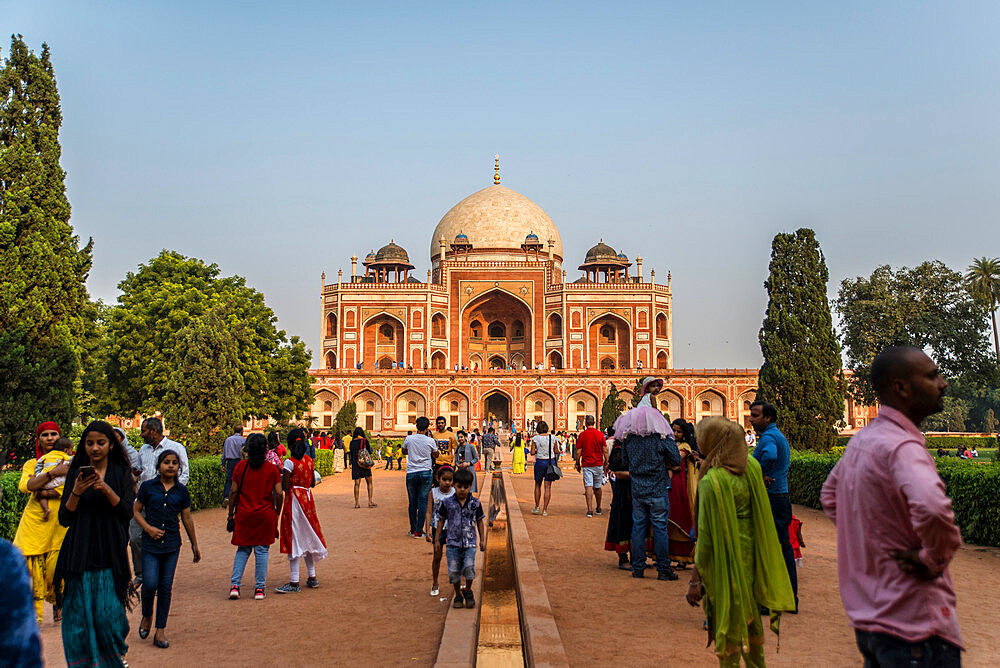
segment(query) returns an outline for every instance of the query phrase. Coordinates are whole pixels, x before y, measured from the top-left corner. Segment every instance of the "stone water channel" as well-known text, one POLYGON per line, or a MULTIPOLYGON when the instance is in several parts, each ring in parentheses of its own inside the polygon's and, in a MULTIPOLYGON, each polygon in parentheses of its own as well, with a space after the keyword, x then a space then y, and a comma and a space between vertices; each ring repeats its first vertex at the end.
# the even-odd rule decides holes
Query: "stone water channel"
POLYGON ((527 665, 522 632, 523 619, 521 614, 517 590, 517 576, 508 517, 507 500, 504 480, 500 474, 493 474, 488 515, 490 520, 487 535, 483 585, 481 596, 478 637, 476 652, 476 665, 485 668, 504 668, 527 665))

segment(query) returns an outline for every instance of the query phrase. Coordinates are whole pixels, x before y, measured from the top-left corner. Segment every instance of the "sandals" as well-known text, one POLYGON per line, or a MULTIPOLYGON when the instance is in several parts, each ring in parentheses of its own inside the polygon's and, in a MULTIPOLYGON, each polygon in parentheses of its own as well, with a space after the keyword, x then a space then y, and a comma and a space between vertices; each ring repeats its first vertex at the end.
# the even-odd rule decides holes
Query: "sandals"
POLYGON ((374 508, 378 507, 376 503, 369 503, 368 506, 368 508, 374 508))

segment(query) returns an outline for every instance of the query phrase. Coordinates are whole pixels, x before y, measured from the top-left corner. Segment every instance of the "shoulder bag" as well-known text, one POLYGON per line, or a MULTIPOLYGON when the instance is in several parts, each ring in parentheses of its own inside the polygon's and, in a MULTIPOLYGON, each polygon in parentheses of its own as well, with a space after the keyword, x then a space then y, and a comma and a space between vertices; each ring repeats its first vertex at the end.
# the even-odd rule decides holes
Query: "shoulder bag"
POLYGON ((362 440, 362 444, 359 453, 358 451, 357 462, 359 467, 366 469, 371 469, 373 465, 373 460, 369 450, 368 445, 366 440, 362 440))
POLYGON ((556 481, 563 477, 563 473, 557 463, 557 458, 553 457, 552 441, 552 437, 550 433, 549 438, 549 442, 550 458, 548 468, 544 478, 549 481, 556 481))
POLYGON ((243 485, 249 466, 249 462, 247 462, 240 480, 236 502, 233 508, 233 512, 228 516, 227 520, 226 531, 230 533, 234 532, 235 526, 235 521, 234 516, 243 492, 243 485))

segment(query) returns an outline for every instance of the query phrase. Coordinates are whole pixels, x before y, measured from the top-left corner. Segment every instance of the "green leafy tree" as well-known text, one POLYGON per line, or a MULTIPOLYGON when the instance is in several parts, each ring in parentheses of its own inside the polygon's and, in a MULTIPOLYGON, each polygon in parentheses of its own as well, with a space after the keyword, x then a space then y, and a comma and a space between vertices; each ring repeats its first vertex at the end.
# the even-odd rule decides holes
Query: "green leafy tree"
POLYGON ((773 238, 769 277, 765 282, 769 300, 759 339, 764 362, 760 370, 758 394, 775 405, 779 413, 780 426, 794 448, 827 451, 834 445, 837 433, 835 427, 843 414, 840 349, 832 325, 832 318, 827 297, 828 272, 823 254, 812 230, 803 228, 793 234, 781 233, 773 238))
MULTIPOLYGON (((356 404, 352 399, 343 403, 334 420, 334 427, 337 434, 344 438, 349 437, 357 425, 357 408, 356 404)), ((345 447, 347 447, 347 442, 345 439, 345 447)))
POLYGON ((995 358, 1000 364, 1000 338, 998 338, 998 331, 996 313, 1000 299, 1000 258, 990 258, 982 257, 975 260, 967 269, 966 278, 970 291, 988 310, 991 319, 995 358))
POLYGON ((220 429, 227 430, 233 425, 241 424, 246 413, 243 407, 244 392, 237 341, 227 329, 225 307, 215 307, 203 317, 194 319, 177 333, 175 340, 176 347, 175 368, 167 382, 163 415, 170 427, 172 437, 183 441, 195 450, 205 452, 219 449, 214 437, 220 429))
POLYGON ((40 56, 30 51, 19 34, 11 39, 10 51, 0 70, 0 271, 3 275, 0 284, 0 430, 3 440, 0 460, 13 451, 18 458, 29 453, 35 426, 42 420, 55 420, 67 429, 76 412, 75 402, 80 364, 80 343, 88 329, 88 298, 85 282, 91 263, 92 242, 81 248, 70 224, 70 207, 65 190, 59 135, 62 119, 59 94, 48 47, 43 45, 40 56))
POLYGON ((985 431, 992 432, 996 431, 998 426, 998 422, 995 416, 994 410, 990 407, 985 415, 984 424, 985 431))
MULTIPOLYGON (((840 318, 841 336, 848 367, 854 374, 848 389, 856 399, 871 404, 877 399, 870 383, 871 362, 879 351, 890 345, 909 345, 928 350, 949 382, 959 380, 965 394, 984 393, 989 386, 996 387, 996 366, 990 358, 986 336, 987 326, 987 308, 968 291, 963 276, 938 261, 930 261, 913 268, 903 267, 895 271, 890 266, 880 266, 869 276, 842 281, 835 305, 840 318)), ((958 386, 949 390, 955 395, 958 386)))
POLYGON ((235 349, 241 383, 238 388, 241 417, 270 415, 281 423, 304 413, 312 402, 311 380, 308 374, 310 354, 301 341, 294 337, 289 341, 284 331, 277 329, 275 315, 265 302, 262 294, 247 286, 241 276, 221 277, 218 266, 166 250, 135 272, 130 272, 119 285, 121 296, 107 318, 107 363, 108 401, 127 414, 136 411, 147 414, 160 410, 166 415, 171 411, 167 397, 171 379, 185 352, 178 338, 180 332, 215 309, 218 317, 215 321, 220 333, 230 338, 235 349))
POLYGON ((641 377, 636 379, 634 386, 632 390, 632 396, 630 402, 631 406, 629 407, 633 408, 637 407, 642 395, 642 383, 643 379, 641 377))
POLYGON ((602 431, 613 426, 618 417, 622 414, 626 407, 625 402, 621 397, 619 392, 612 382, 608 394, 602 402, 600 420, 600 427, 602 431))

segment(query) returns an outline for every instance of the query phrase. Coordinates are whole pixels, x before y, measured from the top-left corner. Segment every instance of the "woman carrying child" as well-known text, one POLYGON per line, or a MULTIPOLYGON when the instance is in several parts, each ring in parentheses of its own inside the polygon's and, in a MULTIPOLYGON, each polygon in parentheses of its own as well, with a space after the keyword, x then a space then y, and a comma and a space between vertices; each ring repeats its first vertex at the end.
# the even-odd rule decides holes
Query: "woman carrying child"
POLYGON ((448 464, 441 464, 435 474, 435 479, 428 500, 425 529, 426 542, 433 542, 432 575, 432 588, 429 596, 439 596, 439 579, 440 565, 444 550, 445 540, 445 532, 433 532, 432 529, 437 529, 439 524, 437 514, 443 501, 455 495, 453 484, 454 468, 448 464), (431 538, 436 534, 440 537, 437 541, 431 538))
POLYGON ((191 545, 194 563, 198 563, 201 558, 190 508, 191 498, 187 487, 178 481, 181 465, 178 455, 172 450, 162 450, 157 457, 156 468, 159 477, 142 483, 137 492, 132 515, 143 531, 142 542, 143 578, 141 592, 142 616, 138 632, 140 639, 146 639, 153 621, 153 604, 156 597, 156 626, 153 644, 162 649, 170 646, 164 634, 172 596, 172 585, 182 543, 179 528, 178 515, 183 523, 191 545))
POLYGON ((25 462, 18 486, 19 492, 31 495, 21 516, 13 542, 21 551, 25 557, 33 584, 33 596, 38 622, 42 623, 45 601, 53 605, 54 620, 59 621, 61 617, 60 609, 55 605, 55 591, 52 584, 54 571, 66 530, 50 512, 46 512, 40 502, 42 498, 58 502, 64 491, 63 485, 50 489, 43 489, 57 478, 64 478, 69 470, 69 462, 59 463, 39 474, 35 474, 37 463, 51 453, 60 437, 60 429, 55 422, 42 422, 36 430, 36 457, 25 462))
POLYGON ((290 458, 285 461, 282 470, 282 489, 286 497, 280 519, 280 551, 288 556, 290 567, 290 582, 275 589, 280 593, 298 593, 300 589, 300 560, 304 560, 308 572, 307 587, 319 588, 315 570, 315 562, 326 557, 328 552, 317 515, 311 488, 316 484, 313 460, 306 454, 307 444, 305 430, 298 428, 292 430, 288 436, 290 458))

